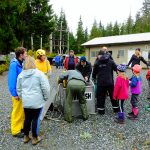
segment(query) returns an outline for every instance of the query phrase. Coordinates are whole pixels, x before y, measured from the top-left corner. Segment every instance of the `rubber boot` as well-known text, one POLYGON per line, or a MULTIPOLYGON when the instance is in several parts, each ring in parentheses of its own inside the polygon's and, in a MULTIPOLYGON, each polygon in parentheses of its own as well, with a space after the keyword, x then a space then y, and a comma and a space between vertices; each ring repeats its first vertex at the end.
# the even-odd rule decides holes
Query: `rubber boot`
POLYGON ((84 121, 88 119, 89 115, 88 117, 87 105, 85 104, 80 104, 81 111, 83 118, 84 121))
POLYGON ((138 108, 132 108, 132 113, 128 114, 128 118, 132 120, 136 120, 138 116, 138 108))
POLYGON ((125 116, 124 112, 118 112, 118 116, 115 120, 116 123, 123 124, 125 123, 125 116))

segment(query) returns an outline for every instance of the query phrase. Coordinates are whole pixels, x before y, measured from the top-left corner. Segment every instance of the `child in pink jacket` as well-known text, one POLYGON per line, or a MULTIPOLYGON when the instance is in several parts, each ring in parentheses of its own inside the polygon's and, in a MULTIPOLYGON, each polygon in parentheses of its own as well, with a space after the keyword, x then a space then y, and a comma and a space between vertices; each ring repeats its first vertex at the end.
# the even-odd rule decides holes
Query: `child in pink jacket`
POLYGON ((123 104, 124 106, 124 101, 128 99, 129 82, 129 80, 126 75, 125 73, 126 69, 126 65, 121 64, 117 66, 118 78, 117 76, 116 81, 114 89, 114 94, 113 96, 114 100, 119 100, 120 113, 119 111, 118 114, 118 115, 116 119, 115 120, 116 124, 117 123, 123 124, 125 120, 124 108, 123 104))

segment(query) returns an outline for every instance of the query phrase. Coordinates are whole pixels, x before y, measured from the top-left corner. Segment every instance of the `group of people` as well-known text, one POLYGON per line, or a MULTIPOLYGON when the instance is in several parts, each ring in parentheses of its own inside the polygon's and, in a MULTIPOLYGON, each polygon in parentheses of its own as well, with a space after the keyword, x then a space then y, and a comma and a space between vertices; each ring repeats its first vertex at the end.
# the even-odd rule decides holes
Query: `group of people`
MULTIPOLYGON (((64 62, 65 73, 62 73, 59 77, 58 83, 63 83, 64 80, 67 81, 66 92, 66 99, 64 105, 64 119, 69 123, 73 122, 72 113, 72 102, 74 97, 78 97, 83 120, 87 120, 89 115, 88 114, 86 102, 84 95, 86 86, 86 83, 90 81, 91 73, 92 75, 92 79, 97 86, 96 94, 97 100, 97 108, 98 114, 102 115, 105 114, 105 101, 107 94, 110 97, 113 109, 114 112, 119 114, 115 120, 118 123, 124 123, 125 119, 124 108, 124 101, 128 99, 128 90, 131 85, 131 111, 128 115, 128 119, 137 119, 138 115, 138 96, 141 92, 141 80, 140 73, 142 68, 140 65, 140 61, 144 61, 147 66, 148 64, 140 54, 140 48, 136 49, 134 56, 133 55, 128 65, 132 64, 132 68, 133 76, 129 79, 126 74, 126 70, 127 66, 122 64, 116 65, 111 55, 105 46, 100 51, 92 69, 91 63, 87 61, 85 56, 82 56, 79 62, 72 49, 69 54, 65 59, 64 62), (113 71, 115 71, 118 76, 114 85, 113 71)), ((50 87, 48 79, 52 72, 50 64, 46 57, 45 51, 41 49, 36 51, 37 57, 36 61, 33 57, 27 55, 26 49, 23 47, 18 47, 15 53, 16 57, 11 61, 8 76, 8 84, 9 90, 12 96, 13 107, 11 117, 11 132, 14 137, 24 137, 23 139, 24 143, 28 143, 31 139, 34 146, 41 141, 41 137, 39 136, 39 132, 40 116, 45 103, 49 99, 50 95, 50 87), (30 129, 32 129, 32 136, 30 136, 30 129)), ((150 69, 147 75, 147 77, 150 86, 150 69)), ((148 110, 150 107, 149 103, 148 110)))
POLYGON ((50 87, 48 79, 51 73, 51 67, 49 62, 46 58, 45 51, 41 49, 37 50, 36 55, 37 55, 37 59, 36 60, 32 57, 27 55, 26 49, 23 47, 18 47, 15 52, 16 56, 16 58, 12 59, 10 64, 8 76, 8 85, 12 98, 12 103, 11 126, 11 132, 14 137, 18 137, 20 138, 24 137, 23 141, 26 143, 30 141, 32 138, 32 144, 35 145, 41 141, 41 137, 39 135, 40 116, 42 111, 43 106, 45 105, 45 100, 46 102, 49 98, 50 94, 50 87), (28 135, 32 127, 32 137, 28 135))

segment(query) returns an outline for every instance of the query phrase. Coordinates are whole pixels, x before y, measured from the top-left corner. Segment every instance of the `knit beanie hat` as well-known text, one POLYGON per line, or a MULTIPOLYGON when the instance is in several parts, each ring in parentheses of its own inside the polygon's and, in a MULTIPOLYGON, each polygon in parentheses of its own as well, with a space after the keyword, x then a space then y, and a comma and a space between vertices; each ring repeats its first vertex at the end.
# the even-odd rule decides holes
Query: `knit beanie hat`
POLYGON ((117 66, 117 70, 121 72, 125 72, 126 70, 126 65, 122 64, 121 64, 117 66))
POLYGON ((80 59, 80 61, 85 62, 86 62, 86 57, 84 56, 83 55, 80 59))

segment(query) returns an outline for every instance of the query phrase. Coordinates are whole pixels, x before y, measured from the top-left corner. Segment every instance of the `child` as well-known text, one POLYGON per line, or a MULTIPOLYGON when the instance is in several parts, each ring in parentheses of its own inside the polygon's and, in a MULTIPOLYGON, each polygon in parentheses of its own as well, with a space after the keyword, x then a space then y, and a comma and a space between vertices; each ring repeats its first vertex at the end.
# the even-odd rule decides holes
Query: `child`
POLYGON ((148 89, 148 95, 147 99, 149 100, 149 104, 147 105, 145 109, 148 111, 150 111, 150 67, 147 73, 146 78, 147 79, 149 88, 148 89))
POLYGON ((131 113, 128 113, 128 118, 133 120, 137 119, 138 115, 138 104, 137 106, 138 98, 139 94, 141 94, 141 88, 142 80, 140 76, 140 71, 141 73, 142 68, 141 66, 136 64, 132 69, 133 71, 133 75, 131 79, 130 80, 131 94, 132 92, 131 101, 132 109, 131 113))
POLYGON ((119 102, 120 112, 118 112, 118 116, 115 120, 116 124, 117 123, 123 124, 125 119, 124 110, 124 106, 123 108, 124 102, 124 101, 128 99, 128 93, 129 85, 129 81, 125 73, 126 69, 126 65, 121 64, 117 66, 117 70, 118 76, 116 79, 116 81, 114 89, 114 94, 113 96, 114 100, 119 100, 119 102))
POLYGON ((41 141, 41 139, 39 135, 40 116, 41 114, 42 108, 45 104, 45 101, 49 99, 48 98, 50 95, 50 86, 47 77, 42 72, 37 69, 36 68, 35 59, 30 56, 26 58, 24 65, 24 69, 19 75, 17 81, 17 91, 19 98, 23 99, 22 100, 25 114, 24 129, 24 143, 26 143, 30 141, 31 139, 29 136, 30 128, 32 129, 32 140, 32 144, 35 145, 41 141))

